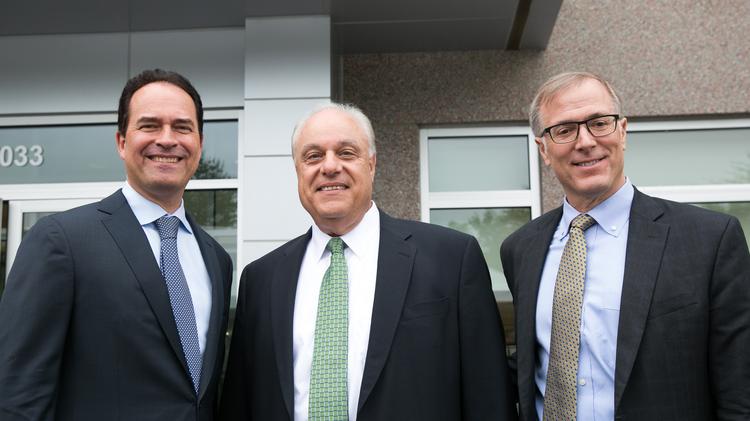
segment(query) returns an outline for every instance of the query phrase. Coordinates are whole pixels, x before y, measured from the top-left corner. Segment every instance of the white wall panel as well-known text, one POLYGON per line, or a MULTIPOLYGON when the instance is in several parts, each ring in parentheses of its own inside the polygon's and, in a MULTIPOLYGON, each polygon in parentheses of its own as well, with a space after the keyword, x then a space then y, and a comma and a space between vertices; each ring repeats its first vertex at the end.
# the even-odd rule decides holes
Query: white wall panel
POLYGON ((245 99, 331 97, 331 31, 330 16, 295 16, 291 17, 246 18, 245 99))
POLYGON ((117 101, 127 76, 128 35, 124 33, 88 34, 0 37, 0 114, 16 114, 78 112, 117 111, 117 101))
POLYGON ((179 72, 189 79, 201 95, 204 107, 239 107, 243 105, 244 67, 244 28, 233 28, 229 29, 210 29, 144 32, 132 33, 131 50, 130 74, 134 75, 143 70, 158 67, 179 72))
POLYGON ((247 157, 242 160, 244 167, 244 180, 243 215, 243 240, 287 240, 297 236, 309 228, 312 222, 311 218, 300 204, 297 191, 297 180, 292 159, 288 156, 281 157, 247 157))
MULTIPOLYGON (((242 244, 243 254, 242 252, 243 262, 237 262, 238 278, 245 266, 284 244, 287 241, 247 241, 242 244)), ((304 233, 300 231, 300 235, 304 233)))
POLYGON ((285 99, 263 100, 245 100, 245 122, 247 133, 244 150, 247 155, 289 155, 291 151, 291 137, 295 124, 318 104, 329 103, 330 98, 316 98, 312 99, 285 99))

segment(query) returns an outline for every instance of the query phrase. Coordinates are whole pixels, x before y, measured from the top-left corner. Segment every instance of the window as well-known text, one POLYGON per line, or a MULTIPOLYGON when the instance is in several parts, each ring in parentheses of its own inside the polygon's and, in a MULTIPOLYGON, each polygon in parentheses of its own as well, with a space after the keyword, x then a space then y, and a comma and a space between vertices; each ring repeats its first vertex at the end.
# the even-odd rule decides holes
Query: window
POLYGON ((510 301, 511 297, 503 274, 499 254, 500 243, 511 233, 541 214, 538 158, 533 136, 527 126, 516 127, 423 129, 420 136, 421 176, 421 198, 422 220, 456 229, 477 237, 489 267, 493 286, 498 301, 510 301))
POLYGON ((680 202, 690 203, 736 216, 740 220, 747 239, 750 244, 750 119, 733 119, 729 120, 713 120, 629 123, 625 172, 639 189, 648 194, 680 202))

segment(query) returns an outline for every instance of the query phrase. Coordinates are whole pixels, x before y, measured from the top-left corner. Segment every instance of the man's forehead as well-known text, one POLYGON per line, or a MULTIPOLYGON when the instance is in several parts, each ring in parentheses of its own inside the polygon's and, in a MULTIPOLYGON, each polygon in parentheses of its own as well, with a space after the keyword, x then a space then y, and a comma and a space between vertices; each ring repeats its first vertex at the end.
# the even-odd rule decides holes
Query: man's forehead
POLYGON ((605 86, 595 79, 586 79, 578 83, 574 83, 561 89, 553 95, 550 96, 541 106, 542 115, 548 124, 554 124, 553 120, 563 117, 568 114, 574 113, 583 117, 593 117, 597 115, 608 114, 614 112, 614 102, 605 86))

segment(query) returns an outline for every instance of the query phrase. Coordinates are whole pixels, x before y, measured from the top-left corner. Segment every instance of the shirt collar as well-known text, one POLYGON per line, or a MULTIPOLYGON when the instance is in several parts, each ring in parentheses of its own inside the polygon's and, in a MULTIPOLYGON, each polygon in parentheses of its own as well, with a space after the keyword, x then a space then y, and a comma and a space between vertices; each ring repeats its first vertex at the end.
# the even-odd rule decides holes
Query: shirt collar
POLYGON ((130 186, 127 180, 122 188, 122 192, 126 199, 129 205, 141 226, 145 226, 152 223, 159 218, 166 215, 175 216, 181 221, 181 225, 191 234, 193 233, 189 223, 187 222, 184 206, 184 202, 182 199, 178 209, 171 214, 168 213, 157 204, 147 199, 130 186))
MULTIPOLYGON (((597 224, 607 233, 615 237, 618 237, 629 220, 631 206, 634 193, 634 188, 627 177, 624 185, 613 195, 586 213, 595 219, 597 224)), ((566 237, 571 221, 581 213, 571 206, 565 198, 563 205, 563 214, 559 228, 557 237, 560 239, 566 237)))
MULTIPOLYGON (((368 255, 373 248, 379 247, 379 244, 373 244, 372 238, 377 238, 375 235, 380 231, 380 224, 379 212, 376 205, 371 200, 371 206, 365 214, 360 222, 349 232, 340 237, 355 256, 363 256, 368 255)), ((314 223, 312 229, 312 237, 308 246, 313 254, 321 259, 325 256, 326 246, 331 237, 319 229, 314 223)))

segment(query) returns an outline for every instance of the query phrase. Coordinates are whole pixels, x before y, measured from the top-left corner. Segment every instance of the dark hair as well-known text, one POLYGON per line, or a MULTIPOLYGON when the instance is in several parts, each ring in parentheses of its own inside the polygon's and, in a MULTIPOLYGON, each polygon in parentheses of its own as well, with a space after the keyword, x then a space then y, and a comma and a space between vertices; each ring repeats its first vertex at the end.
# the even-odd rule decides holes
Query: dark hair
POLYGON ((141 88, 151 83, 160 82, 169 83, 180 88, 188 94, 192 99, 195 104, 199 135, 203 134, 203 113, 202 102, 200 96, 188 79, 176 72, 159 69, 152 70, 145 70, 128 80, 124 87, 119 100, 118 113, 118 130, 120 134, 124 136, 126 132, 129 118, 129 108, 130 102, 134 93, 141 88))

